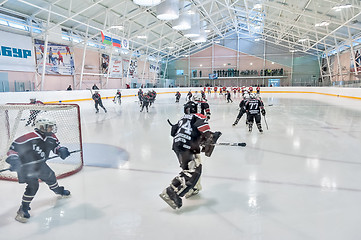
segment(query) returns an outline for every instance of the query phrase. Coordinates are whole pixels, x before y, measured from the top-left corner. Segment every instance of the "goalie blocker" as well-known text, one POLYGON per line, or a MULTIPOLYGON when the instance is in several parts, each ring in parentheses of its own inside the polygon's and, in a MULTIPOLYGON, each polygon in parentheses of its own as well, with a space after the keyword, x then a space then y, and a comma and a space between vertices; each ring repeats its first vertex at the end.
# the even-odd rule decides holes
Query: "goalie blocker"
POLYGON ((208 132, 210 133, 209 137, 205 137, 205 139, 202 139, 201 144, 200 144, 202 147, 201 152, 204 152, 205 154, 205 156, 210 157, 212 154, 214 149, 217 142, 217 141, 222 134, 222 133, 218 131, 214 133, 212 132, 208 132))

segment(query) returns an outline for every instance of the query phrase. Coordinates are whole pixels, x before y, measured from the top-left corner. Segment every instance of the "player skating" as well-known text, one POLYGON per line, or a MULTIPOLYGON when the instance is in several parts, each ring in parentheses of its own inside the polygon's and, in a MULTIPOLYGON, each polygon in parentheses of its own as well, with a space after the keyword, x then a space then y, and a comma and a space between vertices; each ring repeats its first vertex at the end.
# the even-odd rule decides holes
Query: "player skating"
POLYGON ((189 197, 196 194, 201 190, 200 179, 202 168, 201 159, 200 157, 201 147, 206 156, 210 157, 213 151, 215 143, 222 133, 219 132, 213 133, 210 129, 209 125, 205 116, 201 114, 197 114, 197 104, 191 101, 184 105, 184 111, 185 115, 179 120, 177 124, 172 125, 171 136, 174 137, 172 148, 178 159, 181 169, 182 169, 178 176, 173 179, 170 184, 159 196, 174 209, 182 207, 182 197, 189 197))
POLYGON ((98 105, 103 108, 104 112, 106 113, 107 111, 105 107, 103 105, 101 97, 99 93, 99 91, 95 91, 93 95, 92 94, 92 99, 94 100, 96 112, 97 114, 99 111, 98 105))
POLYGON ((197 103, 200 108, 200 112, 201 114, 206 116, 208 120, 210 119, 211 113, 209 105, 207 102, 207 100, 203 98, 197 98, 195 102, 197 103))
POLYGON ((186 98, 187 101, 191 101, 193 93, 192 95, 192 93, 190 89, 189 92, 187 94, 187 100, 186 98))
POLYGON ((180 102, 179 101, 181 97, 181 94, 178 90, 175 95, 176 99, 175 103, 176 102, 180 102))
POLYGON ((138 97, 140 106, 142 106, 142 102, 143 96, 144 95, 142 90, 141 87, 138 91, 138 97))
MULTIPOLYGON (((32 123, 31 127, 32 126, 36 125, 35 124, 36 119, 37 115, 42 111, 40 110, 30 110, 30 114, 28 120, 26 124, 26 126, 30 125, 32 123)), ((30 100, 30 104, 40 105, 44 105, 45 104, 41 101, 36 100, 36 98, 31 98, 30 100)))
POLYGON ((243 114, 247 112, 246 111, 245 105, 248 100, 249 96, 248 94, 244 94, 242 99, 239 104, 239 112, 235 121, 232 125, 232 126, 236 126, 243 115, 243 114))
POLYGON ((30 217, 29 211, 30 209, 30 204, 37 192, 39 187, 39 180, 40 180, 46 183, 52 191, 61 196, 69 196, 71 191, 65 190, 63 186, 59 186, 54 171, 47 165, 46 161, 49 157, 50 151, 52 151, 59 156, 63 160, 69 156, 70 154, 66 147, 61 146, 55 134, 57 129, 55 121, 44 118, 39 118, 36 122, 34 131, 26 134, 16 139, 12 144, 7 154, 8 156, 6 160, 11 166, 9 171, 17 171, 18 182, 27 184, 25 191, 22 198, 22 203, 17 213, 16 220, 25 224, 30 217))
POLYGON ((245 106, 247 113, 247 120, 249 128, 249 132, 251 132, 253 123, 255 120, 259 132, 263 132, 261 124, 261 112, 264 117, 266 115, 266 111, 265 111, 263 102, 259 99, 256 98, 256 94, 255 93, 251 93, 250 96, 250 100, 246 102, 245 106))
POLYGON ((232 101, 231 96, 230 90, 229 92, 227 89, 226 94, 227 103, 231 103, 229 102, 233 103, 233 99, 232 101))
POLYGON ((122 93, 121 95, 121 90, 117 89, 116 95, 114 97, 113 101, 116 105, 117 102, 120 106, 121 104, 121 99, 122 93))
POLYGON ((148 107, 150 103, 150 96, 148 94, 144 94, 142 98, 142 103, 140 112, 142 112, 144 109, 145 107, 147 112, 148 112, 148 107))

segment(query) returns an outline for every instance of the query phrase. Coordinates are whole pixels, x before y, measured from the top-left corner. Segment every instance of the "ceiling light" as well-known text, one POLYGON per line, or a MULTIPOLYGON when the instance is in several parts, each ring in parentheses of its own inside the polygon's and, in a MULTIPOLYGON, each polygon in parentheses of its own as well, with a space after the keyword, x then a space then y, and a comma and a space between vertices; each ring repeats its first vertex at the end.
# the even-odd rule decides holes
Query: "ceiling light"
POLYGON ((341 11, 343 9, 349 8, 353 6, 350 4, 344 4, 346 5, 341 5, 335 6, 331 9, 338 11, 341 11))
POLYGON ((212 32, 210 31, 212 30, 208 29, 203 30, 207 33, 212 32))
POLYGON ((308 38, 302 38, 304 39, 300 39, 297 41, 302 43, 305 42, 309 40, 308 38))
POLYGON ((261 41, 259 40, 261 39, 257 38, 253 41, 261 41))
POLYGON ((141 6, 155 6, 161 3, 161 0, 133 0, 134 3, 141 6))
POLYGON ((113 29, 117 29, 122 30, 124 29, 124 26, 118 25, 114 25, 109 28, 113 29))
POLYGON ((144 35, 141 35, 136 37, 139 39, 146 39, 148 37, 144 35))
POLYGON ((319 27, 328 26, 330 23, 326 21, 323 21, 320 23, 315 24, 315 27, 319 27))
POLYGON ((262 4, 255 4, 254 7, 256 9, 261 9, 262 8, 262 4))
POLYGON ((165 0, 165 1, 158 5, 156 11, 157 9, 157 18, 161 20, 165 20, 167 21, 174 20, 179 18, 179 1, 177 0, 165 0))
POLYGON ((206 30, 201 29, 203 30, 200 30, 200 35, 191 41, 193 41, 195 43, 203 43, 207 41, 207 35, 205 31, 206 30))
POLYGON ((182 13, 178 19, 174 20, 172 24, 172 28, 179 31, 182 30, 186 30, 191 29, 191 17, 188 13, 184 12, 185 13, 182 13))
POLYGON ((191 29, 184 31, 184 36, 190 38, 192 38, 200 36, 200 19, 199 14, 193 14, 195 15, 191 15, 191 29))

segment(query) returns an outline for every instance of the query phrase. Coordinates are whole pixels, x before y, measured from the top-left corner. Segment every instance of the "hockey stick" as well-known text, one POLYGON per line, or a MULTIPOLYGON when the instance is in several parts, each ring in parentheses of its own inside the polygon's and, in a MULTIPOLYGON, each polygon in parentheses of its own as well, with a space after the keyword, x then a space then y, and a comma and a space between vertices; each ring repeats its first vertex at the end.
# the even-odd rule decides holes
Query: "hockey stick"
POLYGON ((168 118, 167 121, 168 122, 170 126, 174 126, 176 124, 172 124, 168 118))
MULTIPOLYGON (((47 161, 48 160, 49 160, 59 157, 58 155, 50 157, 47 159, 43 159, 27 163, 21 165, 20 167, 34 164, 47 161)), ((71 154, 79 152, 81 152, 81 150, 77 150, 69 152, 71 154)), ((4 169, 0 170, 0 173, 11 169, 9 168, 4 169)))
POLYGON ((265 115, 264 117, 264 119, 266 126, 266 127, 268 131, 268 126, 265 115))
POLYGON ((238 146, 245 147, 246 145, 246 143, 244 142, 236 142, 232 143, 228 142, 219 142, 221 143, 216 143, 217 145, 230 146, 238 146))

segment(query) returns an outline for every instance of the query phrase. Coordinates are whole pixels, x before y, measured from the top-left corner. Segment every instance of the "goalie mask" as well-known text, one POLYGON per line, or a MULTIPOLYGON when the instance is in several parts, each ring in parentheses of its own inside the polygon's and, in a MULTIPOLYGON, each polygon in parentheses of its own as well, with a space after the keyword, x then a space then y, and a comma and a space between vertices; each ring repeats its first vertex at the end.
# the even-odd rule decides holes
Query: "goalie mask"
POLYGON ((46 118, 39 118, 35 123, 35 130, 40 132, 47 136, 49 136, 56 133, 57 131, 56 121, 50 120, 46 118))
POLYGON ((198 107, 196 103, 192 101, 187 102, 184 106, 184 113, 186 114, 197 113, 197 111, 198 107))

